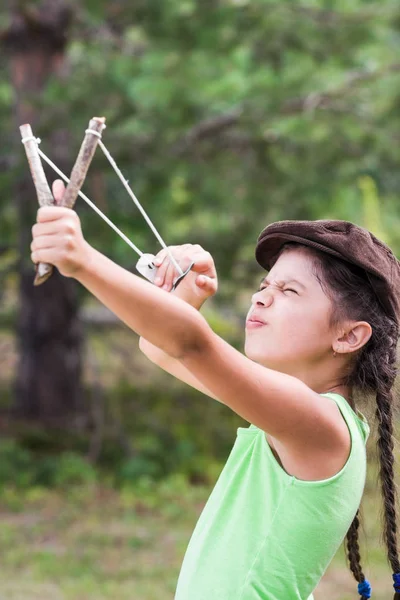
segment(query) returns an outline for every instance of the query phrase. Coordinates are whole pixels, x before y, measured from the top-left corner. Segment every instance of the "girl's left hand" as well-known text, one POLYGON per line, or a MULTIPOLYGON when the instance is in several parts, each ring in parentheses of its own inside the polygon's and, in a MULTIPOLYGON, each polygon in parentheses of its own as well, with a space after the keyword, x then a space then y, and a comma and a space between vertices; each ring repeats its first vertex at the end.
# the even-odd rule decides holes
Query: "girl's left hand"
MULTIPOLYGON (((37 222, 32 229, 31 259, 35 263, 41 262, 48 263, 55 266, 63 276, 70 277, 76 276, 80 269, 85 265, 90 247, 83 236, 79 217, 74 210, 59 206, 45 206, 38 209, 37 222)), ((53 193, 56 203, 60 200, 65 190, 63 183, 59 179, 53 183, 53 193)))

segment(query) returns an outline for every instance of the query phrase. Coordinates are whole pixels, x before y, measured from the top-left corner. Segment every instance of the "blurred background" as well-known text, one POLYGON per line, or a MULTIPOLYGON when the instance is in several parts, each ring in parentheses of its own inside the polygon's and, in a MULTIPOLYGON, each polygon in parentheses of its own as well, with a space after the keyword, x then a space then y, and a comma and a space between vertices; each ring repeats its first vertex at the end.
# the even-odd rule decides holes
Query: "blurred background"
MULTIPOLYGON (((237 427, 249 425, 226 407, 180 382, 150 362, 138 349, 138 337, 73 280, 55 274, 45 285, 33 288, 34 269, 30 259, 31 231, 38 205, 18 127, 29 122, 45 153, 69 176, 90 117, 105 116, 108 124, 102 138, 167 244, 198 243, 213 254, 219 278, 219 291, 201 310, 216 332, 243 352, 245 316, 263 273, 253 255, 258 234, 270 222, 283 219, 345 219, 367 227, 400 254, 399 164, 400 160, 400 6, 398 1, 326 0, 134 0, 128 1, 3 0, 0 7, 0 346, 0 594, 2 598, 51 600, 172 599, 182 559, 195 523, 233 445, 237 427)), ((360 536, 362 563, 377 600, 393 597, 392 578, 381 537, 381 502, 375 450, 374 399, 370 397, 358 405, 372 425, 368 448, 369 471, 362 508, 365 523, 360 536)), ((143 252, 156 253, 162 249, 99 149, 82 189, 143 252)), ((136 253, 79 198, 76 206, 87 241, 116 262, 135 273, 136 253)), ((314 599, 353 600, 359 595, 341 547, 318 586, 314 599)), ((49 182, 57 176, 45 168, 49 182)))

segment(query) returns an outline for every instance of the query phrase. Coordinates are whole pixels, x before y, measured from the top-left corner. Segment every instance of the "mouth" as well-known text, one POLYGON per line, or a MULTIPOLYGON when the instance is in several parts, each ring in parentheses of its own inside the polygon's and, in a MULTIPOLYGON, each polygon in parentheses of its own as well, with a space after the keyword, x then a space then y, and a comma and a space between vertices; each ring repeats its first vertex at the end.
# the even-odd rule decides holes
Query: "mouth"
POLYGON ((253 320, 247 320, 246 323, 246 328, 250 329, 255 328, 261 327, 266 325, 266 323, 261 321, 253 320))

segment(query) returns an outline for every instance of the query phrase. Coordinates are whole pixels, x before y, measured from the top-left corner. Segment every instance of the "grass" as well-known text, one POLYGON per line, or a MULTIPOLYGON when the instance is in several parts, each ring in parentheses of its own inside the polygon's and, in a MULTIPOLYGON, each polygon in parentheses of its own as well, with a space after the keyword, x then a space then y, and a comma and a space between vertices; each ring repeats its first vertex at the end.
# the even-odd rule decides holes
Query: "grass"
POLYGON ((0 554, 2 558, 2 568, 0 574, 0 591, 8 600, 39 598, 43 600, 83 600, 128 599, 137 598, 148 600, 173 598, 179 569, 190 533, 208 493, 206 488, 183 488, 179 481, 170 482, 134 491, 127 489, 119 493, 110 489, 97 487, 73 489, 67 492, 30 489, 24 496, 10 489, 3 493, 0 539, 0 554))
MULTIPOLYGON (((189 487, 182 478, 176 476, 157 484, 144 481, 137 489, 127 488, 119 492, 99 486, 74 487, 67 490, 47 490, 35 488, 22 492, 9 488, 2 490, 0 504, 0 553, 2 566, 0 573, 0 598, 10 600, 133 600, 172 600, 182 559, 193 528, 211 489, 203 486, 189 487)), ((374 485, 375 472, 372 468, 363 503, 366 534, 369 546, 365 548, 364 534, 360 537, 362 561, 365 573, 373 588, 373 600, 387 600, 393 593, 391 574, 383 550, 379 545, 380 527, 377 517, 377 492, 374 485)), ((358 586, 346 566, 342 547, 340 548, 314 594, 315 600, 356 600, 358 586)))
MULTIPOLYGON (((212 486, 189 487, 180 477, 171 477, 158 485, 144 482, 135 489, 127 488, 118 492, 105 486, 91 485, 55 490, 34 488, 24 491, 7 488, 0 489, 0 600, 173 600, 178 574, 190 536, 212 486)), ((366 488, 362 505, 363 509, 365 535, 361 529, 360 544, 363 569, 372 586, 373 600, 391 600, 394 593, 390 568, 380 541, 381 531, 380 513, 382 501, 376 485, 377 473, 376 464, 370 461, 366 488)), ((314 593, 314 600, 358 600, 357 584, 346 564, 343 547, 341 546, 314 593)), ((120 361, 112 371, 103 365, 103 351, 96 352, 96 373, 86 373, 86 380, 101 374, 101 385, 111 389, 117 380, 127 374, 120 369, 128 362, 120 361)), ((11 381, 16 365, 16 352, 10 340, 3 336, 0 340, 3 359, 0 366, 0 383, 11 381)), ((147 362, 137 364, 132 377, 148 380, 147 362)), ((115 350, 122 345, 119 332, 115 350)), ((107 352, 104 359, 118 352, 107 352)), ((396 465, 400 458, 397 448, 396 465)))

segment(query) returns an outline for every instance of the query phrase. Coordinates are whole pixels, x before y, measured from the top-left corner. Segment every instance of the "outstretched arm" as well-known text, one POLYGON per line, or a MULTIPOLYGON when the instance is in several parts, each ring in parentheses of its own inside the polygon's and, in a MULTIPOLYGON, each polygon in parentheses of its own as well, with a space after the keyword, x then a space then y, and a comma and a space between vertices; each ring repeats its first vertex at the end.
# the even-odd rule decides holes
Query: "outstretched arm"
POLYGON ((47 206, 39 209, 37 223, 33 228, 32 257, 33 262, 46 262, 55 265, 62 275, 75 278, 112 311, 135 332, 174 358, 181 359, 186 352, 196 349, 205 337, 205 332, 210 328, 203 316, 194 308, 185 302, 124 269, 89 245, 83 237, 79 218, 76 212, 68 208, 47 206))
POLYGON ((205 336, 205 332, 210 328, 206 320, 196 309, 185 302, 124 269, 93 248, 88 247, 86 265, 79 270, 74 277, 133 330, 154 345, 161 349, 173 358, 182 359, 185 353, 194 350, 200 346, 205 336))
POLYGON ((139 335, 182 362, 183 366, 214 395, 238 414, 276 438, 296 452, 303 452, 306 447, 312 454, 317 450, 330 456, 334 449, 343 446, 344 440, 343 419, 338 417, 337 407, 322 401, 320 396, 299 379, 263 366, 252 361, 236 350, 216 334, 197 310, 182 300, 121 268, 89 245, 83 238, 78 215, 71 209, 60 207, 41 207, 38 212, 38 223, 33 227, 32 258, 34 262, 45 262, 55 265, 63 275, 76 278, 139 335))
MULTIPOLYGON (((171 295, 181 299, 199 311, 206 300, 215 294, 218 288, 218 281, 215 264, 211 254, 197 244, 184 244, 179 246, 170 246, 168 250, 183 270, 190 264, 194 263, 194 268, 188 272, 177 288, 172 289, 173 283, 177 276, 177 272, 170 260, 166 249, 161 250, 157 255, 154 262, 157 266, 157 276, 154 283, 160 287, 166 289, 171 295)), ((178 361, 164 352, 141 336, 139 343, 139 348, 151 360, 169 372, 175 373, 178 361)))

